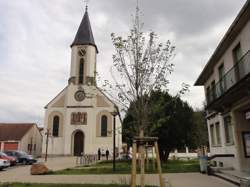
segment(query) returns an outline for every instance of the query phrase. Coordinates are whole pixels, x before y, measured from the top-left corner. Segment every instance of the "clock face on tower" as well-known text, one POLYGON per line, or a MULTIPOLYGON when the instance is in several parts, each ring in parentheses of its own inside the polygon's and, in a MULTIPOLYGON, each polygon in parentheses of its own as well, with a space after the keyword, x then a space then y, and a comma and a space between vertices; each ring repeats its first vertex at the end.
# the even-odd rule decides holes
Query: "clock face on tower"
POLYGON ((86 52, 86 50, 85 49, 81 49, 78 51, 78 55, 81 56, 85 56, 86 52))
POLYGON ((85 98, 85 92, 82 90, 78 90, 75 94, 74 96, 77 102, 78 101, 83 101, 85 98))

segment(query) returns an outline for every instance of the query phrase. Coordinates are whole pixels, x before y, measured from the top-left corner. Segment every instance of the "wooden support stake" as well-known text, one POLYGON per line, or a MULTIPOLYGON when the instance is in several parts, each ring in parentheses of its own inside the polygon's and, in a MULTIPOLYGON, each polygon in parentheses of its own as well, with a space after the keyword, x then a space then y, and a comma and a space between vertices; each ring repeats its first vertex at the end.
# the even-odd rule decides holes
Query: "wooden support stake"
POLYGON ((133 143, 132 152, 132 169, 131 174, 132 172, 131 179, 131 187, 136 187, 136 162, 137 158, 136 160, 137 146, 135 142, 133 143))
POLYGON ((145 146, 143 145, 140 146, 141 158, 141 187, 145 187, 145 146))
POLYGON ((149 161, 148 152, 148 148, 147 145, 145 149, 146 153, 146 168, 148 172, 149 169, 149 161))
POLYGON ((153 146, 152 148, 152 168, 154 172, 155 170, 155 150, 153 146))
POLYGON ((163 181, 162 174, 161 164, 160 159, 158 145, 157 141, 156 140, 154 144, 155 146, 156 158, 157 164, 158 174, 159 172, 160 187, 164 187, 165 186, 163 181))

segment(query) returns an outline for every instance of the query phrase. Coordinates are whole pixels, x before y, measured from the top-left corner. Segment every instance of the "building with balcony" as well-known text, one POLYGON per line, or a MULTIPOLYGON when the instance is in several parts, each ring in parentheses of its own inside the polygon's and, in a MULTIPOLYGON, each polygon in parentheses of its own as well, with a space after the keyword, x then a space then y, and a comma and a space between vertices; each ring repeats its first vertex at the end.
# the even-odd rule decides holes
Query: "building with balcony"
POLYGON ((195 83, 196 86, 204 86, 206 97, 207 123, 209 135, 211 158, 213 164, 220 168, 230 168, 235 170, 244 172, 245 171, 250 172, 250 0, 247 1, 230 27, 226 33, 195 83))

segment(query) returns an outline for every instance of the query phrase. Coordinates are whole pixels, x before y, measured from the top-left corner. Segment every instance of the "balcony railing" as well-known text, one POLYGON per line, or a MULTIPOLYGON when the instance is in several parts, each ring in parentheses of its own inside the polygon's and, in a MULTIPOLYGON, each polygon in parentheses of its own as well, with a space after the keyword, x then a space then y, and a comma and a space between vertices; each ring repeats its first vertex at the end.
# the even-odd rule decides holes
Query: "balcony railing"
POLYGON ((226 74, 208 91, 207 92, 207 102, 208 106, 210 104, 217 99, 227 92, 230 88, 237 84, 240 80, 244 79, 250 72, 250 50, 249 50, 226 74))

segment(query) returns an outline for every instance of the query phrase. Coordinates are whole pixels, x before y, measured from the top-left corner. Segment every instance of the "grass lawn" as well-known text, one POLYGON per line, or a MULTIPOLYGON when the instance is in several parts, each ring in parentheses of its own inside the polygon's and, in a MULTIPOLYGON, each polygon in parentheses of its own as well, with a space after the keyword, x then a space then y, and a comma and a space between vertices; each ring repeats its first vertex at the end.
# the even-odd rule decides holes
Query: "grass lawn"
MULTIPOLYGON (((131 161, 117 161, 116 166, 116 172, 113 172, 112 167, 112 162, 110 161, 103 161, 105 162, 100 162, 90 167, 82 167, 70 168, 63 170, 57 171, 51 174, 66 175, 75 175, 94 174, 130 174, 131 172, 131 161)), ((174 173, 193 172, 199 172, 199 164, 198 160, 180 161, 182 160, 169 160, 166 165, 164 162, 162 165, 162 169, 163 173, 174 173)), ((154 171, 151 163, 147 169, 145 165, 146 173, 157 173, 156 167, 154 171)), ((139 168, 136 169, 139 171, 139 168)))
MULTIPOLYGON (((26 183, 13 183, 9 184, 7 183, 1 184, 0 182, 0 187, 130 187, 127 185, 117 185, 113 184, 107 185, 88 184, 42 184, 26 183)), ((154 187, 152 186, 146 186, 149 187, 154 187)))

